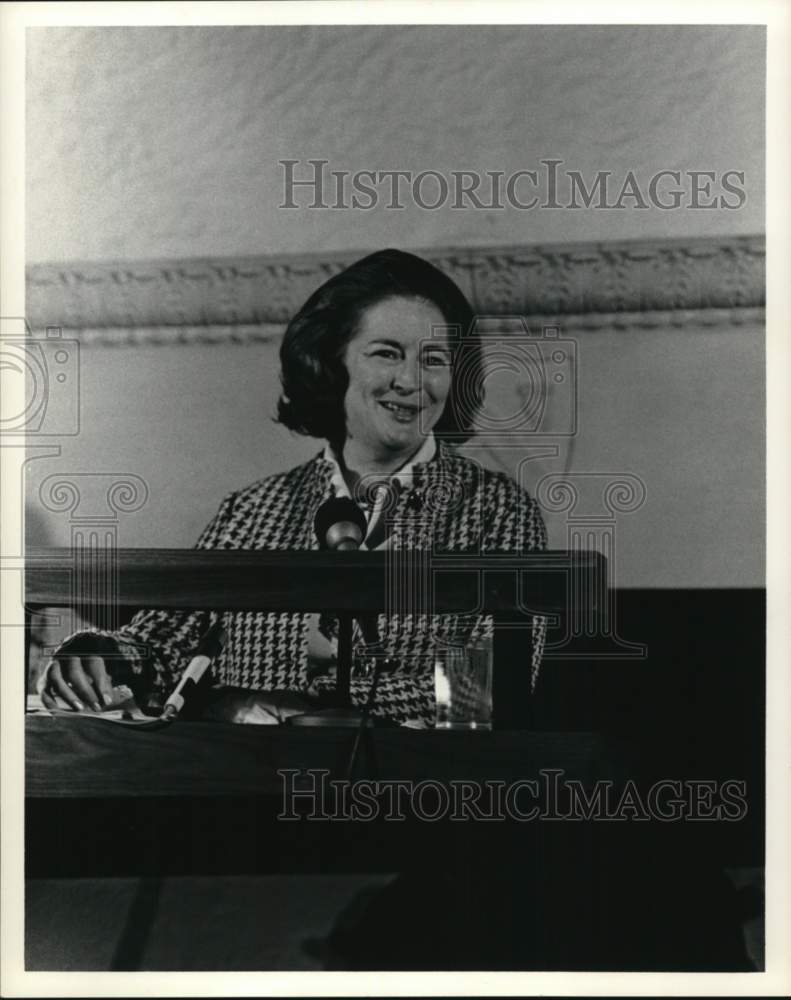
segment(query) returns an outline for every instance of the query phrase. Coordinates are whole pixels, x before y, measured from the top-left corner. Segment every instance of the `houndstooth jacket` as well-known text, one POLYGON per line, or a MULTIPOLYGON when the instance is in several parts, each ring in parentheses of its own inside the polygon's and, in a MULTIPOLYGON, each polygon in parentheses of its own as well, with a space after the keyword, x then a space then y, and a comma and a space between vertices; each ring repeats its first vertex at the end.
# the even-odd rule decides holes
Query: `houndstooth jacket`
MULTIPOLYGON (((488 470, 439 441, 435 458, 414 466, 411 482, 391 492, 386 513, 392 556, 438 551, 476 553, 541 550, 546 547, 545 527, 536 502, 506 474, 488 470)), ((303 550, 319 548, 313 529, 314 514, 322 502, 334 495, 333 463, 323 453, 289 471, 266 478, 227 496, 196 544, 198 548, 303 550)), ((398 665, 379 679, 373 712, 399 721, 434 718, 434 651, 438 645, 491 635, 492 623, 490 616, 411 613, 406 605, 389 607, 377 620, 383 655, 394 658, 398 665)), ((309 614, 230 612, 224 614, 225 644, 213 668, 216 682, 249 689, 320 693, 335 685, 332 676, 310 677, 308 667, 309 614)), ((162 703, 178 681, 202 633, 218 619, 216 612, 143 610, 117 633, 91 633, 116 641, 137 694, 150 706, 162 703)), ((364 703, 371 683, 370 656, 359 632, 355 629, 352 698, 355 704, 364 703)), ((531 625, 530 659, 531 681, 535 683, 544 642, 545 620, 535 617, 531 625)), ((362 480, 353 497, 364 507, 369 504, 370 484, 362 480)))

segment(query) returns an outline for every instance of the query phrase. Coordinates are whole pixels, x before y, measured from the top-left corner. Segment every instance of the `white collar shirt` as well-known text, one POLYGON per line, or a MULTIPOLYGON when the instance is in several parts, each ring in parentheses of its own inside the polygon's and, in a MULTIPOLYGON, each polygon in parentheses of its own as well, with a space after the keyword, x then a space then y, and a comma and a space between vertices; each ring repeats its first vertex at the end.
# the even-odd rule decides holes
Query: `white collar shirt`
MULTIPOLYGON (((387 488, 384 482, 376 490, 372 509, 364 511, 367 521, 366 537, 360 546, 360 550, 387 549, 391 540, 386 537, 379 540, 383 526, 380 524, 387 496, 387 488), (368 543, 374 541, 373 545, 368 543)), ((418 450, 406 464, 385 479, 389 483, 395 481, 402 487, 411 485, 414 467, 431 461, 435 456, 437 449, 434 433, 430 433, 418 450)), ((332 464, 333 468, 331 482, 336 497, 350 497, 350 492, 336 457, 328 443, 324 452, 324 458, 332 464)))

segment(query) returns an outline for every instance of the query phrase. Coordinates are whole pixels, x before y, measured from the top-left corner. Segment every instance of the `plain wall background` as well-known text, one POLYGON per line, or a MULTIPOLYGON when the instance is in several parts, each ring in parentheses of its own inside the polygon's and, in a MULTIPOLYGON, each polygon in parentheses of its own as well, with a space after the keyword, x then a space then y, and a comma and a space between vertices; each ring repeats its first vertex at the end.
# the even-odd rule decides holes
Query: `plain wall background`
MULTIPOLYGON (((403 247, 416 248, 762 233, 764 32, 761 28, 339 28, 34 29, 29 31, 27 257, 30 262, 185 257, 403 247), (645 183, 658 169, 745 171, 747 201, 740 210, 432 211, 285 211, 278 159, 328 158, 337 169, 535 170, 542 158, 555 157, 592 180, 597 170, 632 171, 645 183)), ((572 451, 530 464, 531 489, 544 474, 564 471, 632 474, 646 483, 647 501, 639 511, 617 518, 617 584, 627 586, 757 586, 763 583, 764 332, 760 326, 680 327, 576 333, 579 346, 580 431, 572 451)), ((286 433, 271 423, 277 389, 277 340, 264 345, 84 347, 81 354, 82 432, 61 442, 62 456, 29 464, 30 541, 68 544, 69 518, 39 508, 38 487, 53 472, 114 472, 141 475, 151 491, 146 507, 119 519, 119 543, 131 546, 190 546, 226 492, 312 455, 321 445, 286 433)), ((547 515, 551 543, 562 547, 567 533, 563 515, 547 515)))
POLYGON ((338 27, 294 27, 29 29, 27 35, 28 261, 132 259, 405 247, 492 245, 763 232, 765 32, 761 27, 676 26, 500 27, 338 27), (741 209, 480 211, 444 209, 290 211, 278 208, 284 202, 282 159, 324 158, 336 169, 495 170, 540 169, 541 159, 562 159, 564 169, 581 171, 590 186, 598 170, 612 170, 618 188, 628 169, 645 185, 658 170, 744 170, 747 200, 741 209))

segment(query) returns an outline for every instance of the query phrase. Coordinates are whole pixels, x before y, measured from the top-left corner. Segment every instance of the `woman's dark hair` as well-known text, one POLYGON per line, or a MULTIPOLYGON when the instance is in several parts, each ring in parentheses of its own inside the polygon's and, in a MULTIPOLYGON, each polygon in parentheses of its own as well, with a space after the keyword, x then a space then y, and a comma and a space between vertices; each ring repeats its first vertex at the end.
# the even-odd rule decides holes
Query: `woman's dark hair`
POLYGON ((343 403, 349 381, 343 358, 345 347, 358 331, 363 313, 376 304, 395 297, 425 300, 438 308, 449 327, 448 336, 453 356, 451 387, 445 409, 434 429, 437 438, 448 437, 460 443, 473 435, 472 423, 481 403, 482 379, 480 343, 474 335, 472 308, 458 286, 438 268, 413 254, 388 248, 365 257, 327 281, 312 294, 288 324, 280 350, 282 394, 278 403, 277 421, 299 433, 328 440, 335 448, 342 446, 346 433, 343 403))

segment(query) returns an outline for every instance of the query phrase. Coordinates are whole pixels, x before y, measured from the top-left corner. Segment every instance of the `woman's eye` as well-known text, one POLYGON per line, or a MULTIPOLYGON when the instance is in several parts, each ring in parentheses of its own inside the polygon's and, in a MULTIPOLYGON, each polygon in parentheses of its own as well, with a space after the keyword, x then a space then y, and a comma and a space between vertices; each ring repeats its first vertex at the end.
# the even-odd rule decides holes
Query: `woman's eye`
POLYGON ((424 364, 428 367, 450 367, 450 359, 446 354, 437 354, 429 354, 424 357, 424 364))
POLYGON ((372 356, 381 357, 389 360, 398 358, 398 353, 394 349, 388 348, 380 348, 371 353, 374 355, 372 356))

